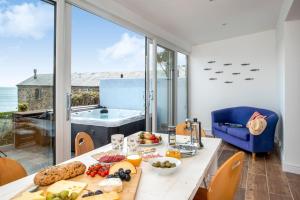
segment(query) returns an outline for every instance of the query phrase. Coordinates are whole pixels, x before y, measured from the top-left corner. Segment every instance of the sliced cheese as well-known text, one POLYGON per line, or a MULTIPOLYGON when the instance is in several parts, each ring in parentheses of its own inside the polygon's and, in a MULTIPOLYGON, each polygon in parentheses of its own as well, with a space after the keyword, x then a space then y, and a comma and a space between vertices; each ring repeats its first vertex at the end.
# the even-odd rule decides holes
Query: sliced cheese
POLYGON ((120 162, 119 162, 115 164, 110 168, 109 173, 110 174, 115 174, 113 173, 118 172, 119 169, 122 168, 125 170, 129 169, 129 171, 130 169, 132 174, 136 174, 137 172, 135 167, 130 162, 126 161, 122 161, 120 162))
POLYGON ((104 192, 122 192, 123 188, 123 184, 120 178, 107 178, 109 179, 105 179, 99 182, 99 189, 104 192))
POLYGON ((76 193, 80 194, 82 191, 87 185, 87 183, 71 181, 63 180, 62 180, 55 183, 48 187, 47 192, 54 194, 59 193, 64 190, 70 191, 69 192, 70 195, 72 192, 76 192, 76 193))
POLYGON ((15 200, 46 200, 46 198, 47 197, 43 196, 43 191, 40 191, 36 192, 32 192, 34 193, 28 192, 21 193, 23 194, 19 197, 12 199, 15 200))

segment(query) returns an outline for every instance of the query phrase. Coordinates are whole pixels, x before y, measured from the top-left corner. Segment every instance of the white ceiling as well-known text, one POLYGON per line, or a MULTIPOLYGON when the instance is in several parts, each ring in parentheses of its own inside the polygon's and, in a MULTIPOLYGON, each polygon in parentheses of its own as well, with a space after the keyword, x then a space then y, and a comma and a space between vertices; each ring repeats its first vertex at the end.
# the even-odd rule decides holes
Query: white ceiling
POLYGON ((202 44, 209 42, 267 30, 274 28, 277 22, 283 0, 206 0, 113 0, 120 4, 143 18, 159 26, 175 36, 192 45, 202 44), (224 22, 228 25, 223 26, 224 22))

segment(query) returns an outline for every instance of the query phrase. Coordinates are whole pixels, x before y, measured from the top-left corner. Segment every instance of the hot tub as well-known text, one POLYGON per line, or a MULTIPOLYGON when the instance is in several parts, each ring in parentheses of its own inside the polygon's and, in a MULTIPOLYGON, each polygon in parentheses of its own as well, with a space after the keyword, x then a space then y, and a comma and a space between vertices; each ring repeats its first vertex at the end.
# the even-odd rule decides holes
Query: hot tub
POLYGON ((72 134, 71 136, 72 142, 72 151, 74 151, 74 143, 77 132, 87 132, 92 138, 94 142, 95 148, 97 148, 110 143, 110 138, 112 134, 116 134, 120 133, 126 136, 130 135, 137 132, 145 129, 145 118, 144 111, 135 110, 117 109, 108 109, 108 113, 101 113, 101 109, 94 109, 90 110, 82 111, 72 113, 71 118, 72 127, 71 125, 72 134))

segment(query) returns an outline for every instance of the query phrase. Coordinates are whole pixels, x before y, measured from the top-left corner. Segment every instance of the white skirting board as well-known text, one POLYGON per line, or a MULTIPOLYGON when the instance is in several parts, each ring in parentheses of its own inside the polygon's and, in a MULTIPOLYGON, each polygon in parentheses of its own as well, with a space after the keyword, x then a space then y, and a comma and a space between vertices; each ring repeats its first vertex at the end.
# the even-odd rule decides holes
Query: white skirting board
POLYGON ((284 172, 288 172, 296 174, 300 174, 300 166, 293 165, 288 163, 282 163, 282 169, 284 172))

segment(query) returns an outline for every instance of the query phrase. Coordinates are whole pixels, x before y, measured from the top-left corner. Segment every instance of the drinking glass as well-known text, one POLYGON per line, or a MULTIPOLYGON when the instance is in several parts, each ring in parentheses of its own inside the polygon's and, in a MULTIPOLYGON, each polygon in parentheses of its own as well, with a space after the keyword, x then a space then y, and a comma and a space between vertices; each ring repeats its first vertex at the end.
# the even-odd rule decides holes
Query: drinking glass
POLYGON ((132 136, 128 136, 127 139, 127 152, 128 154, 137 153, 138 151, 139 143, 139 139, 138 135, 130 135, 132 136))
POLYGON ((112 149, 118 151, 122 151, 123 149, 124 139, 124 135, 122 134, 113 134, 115 135, 111 135, 111 139, 112 149))

